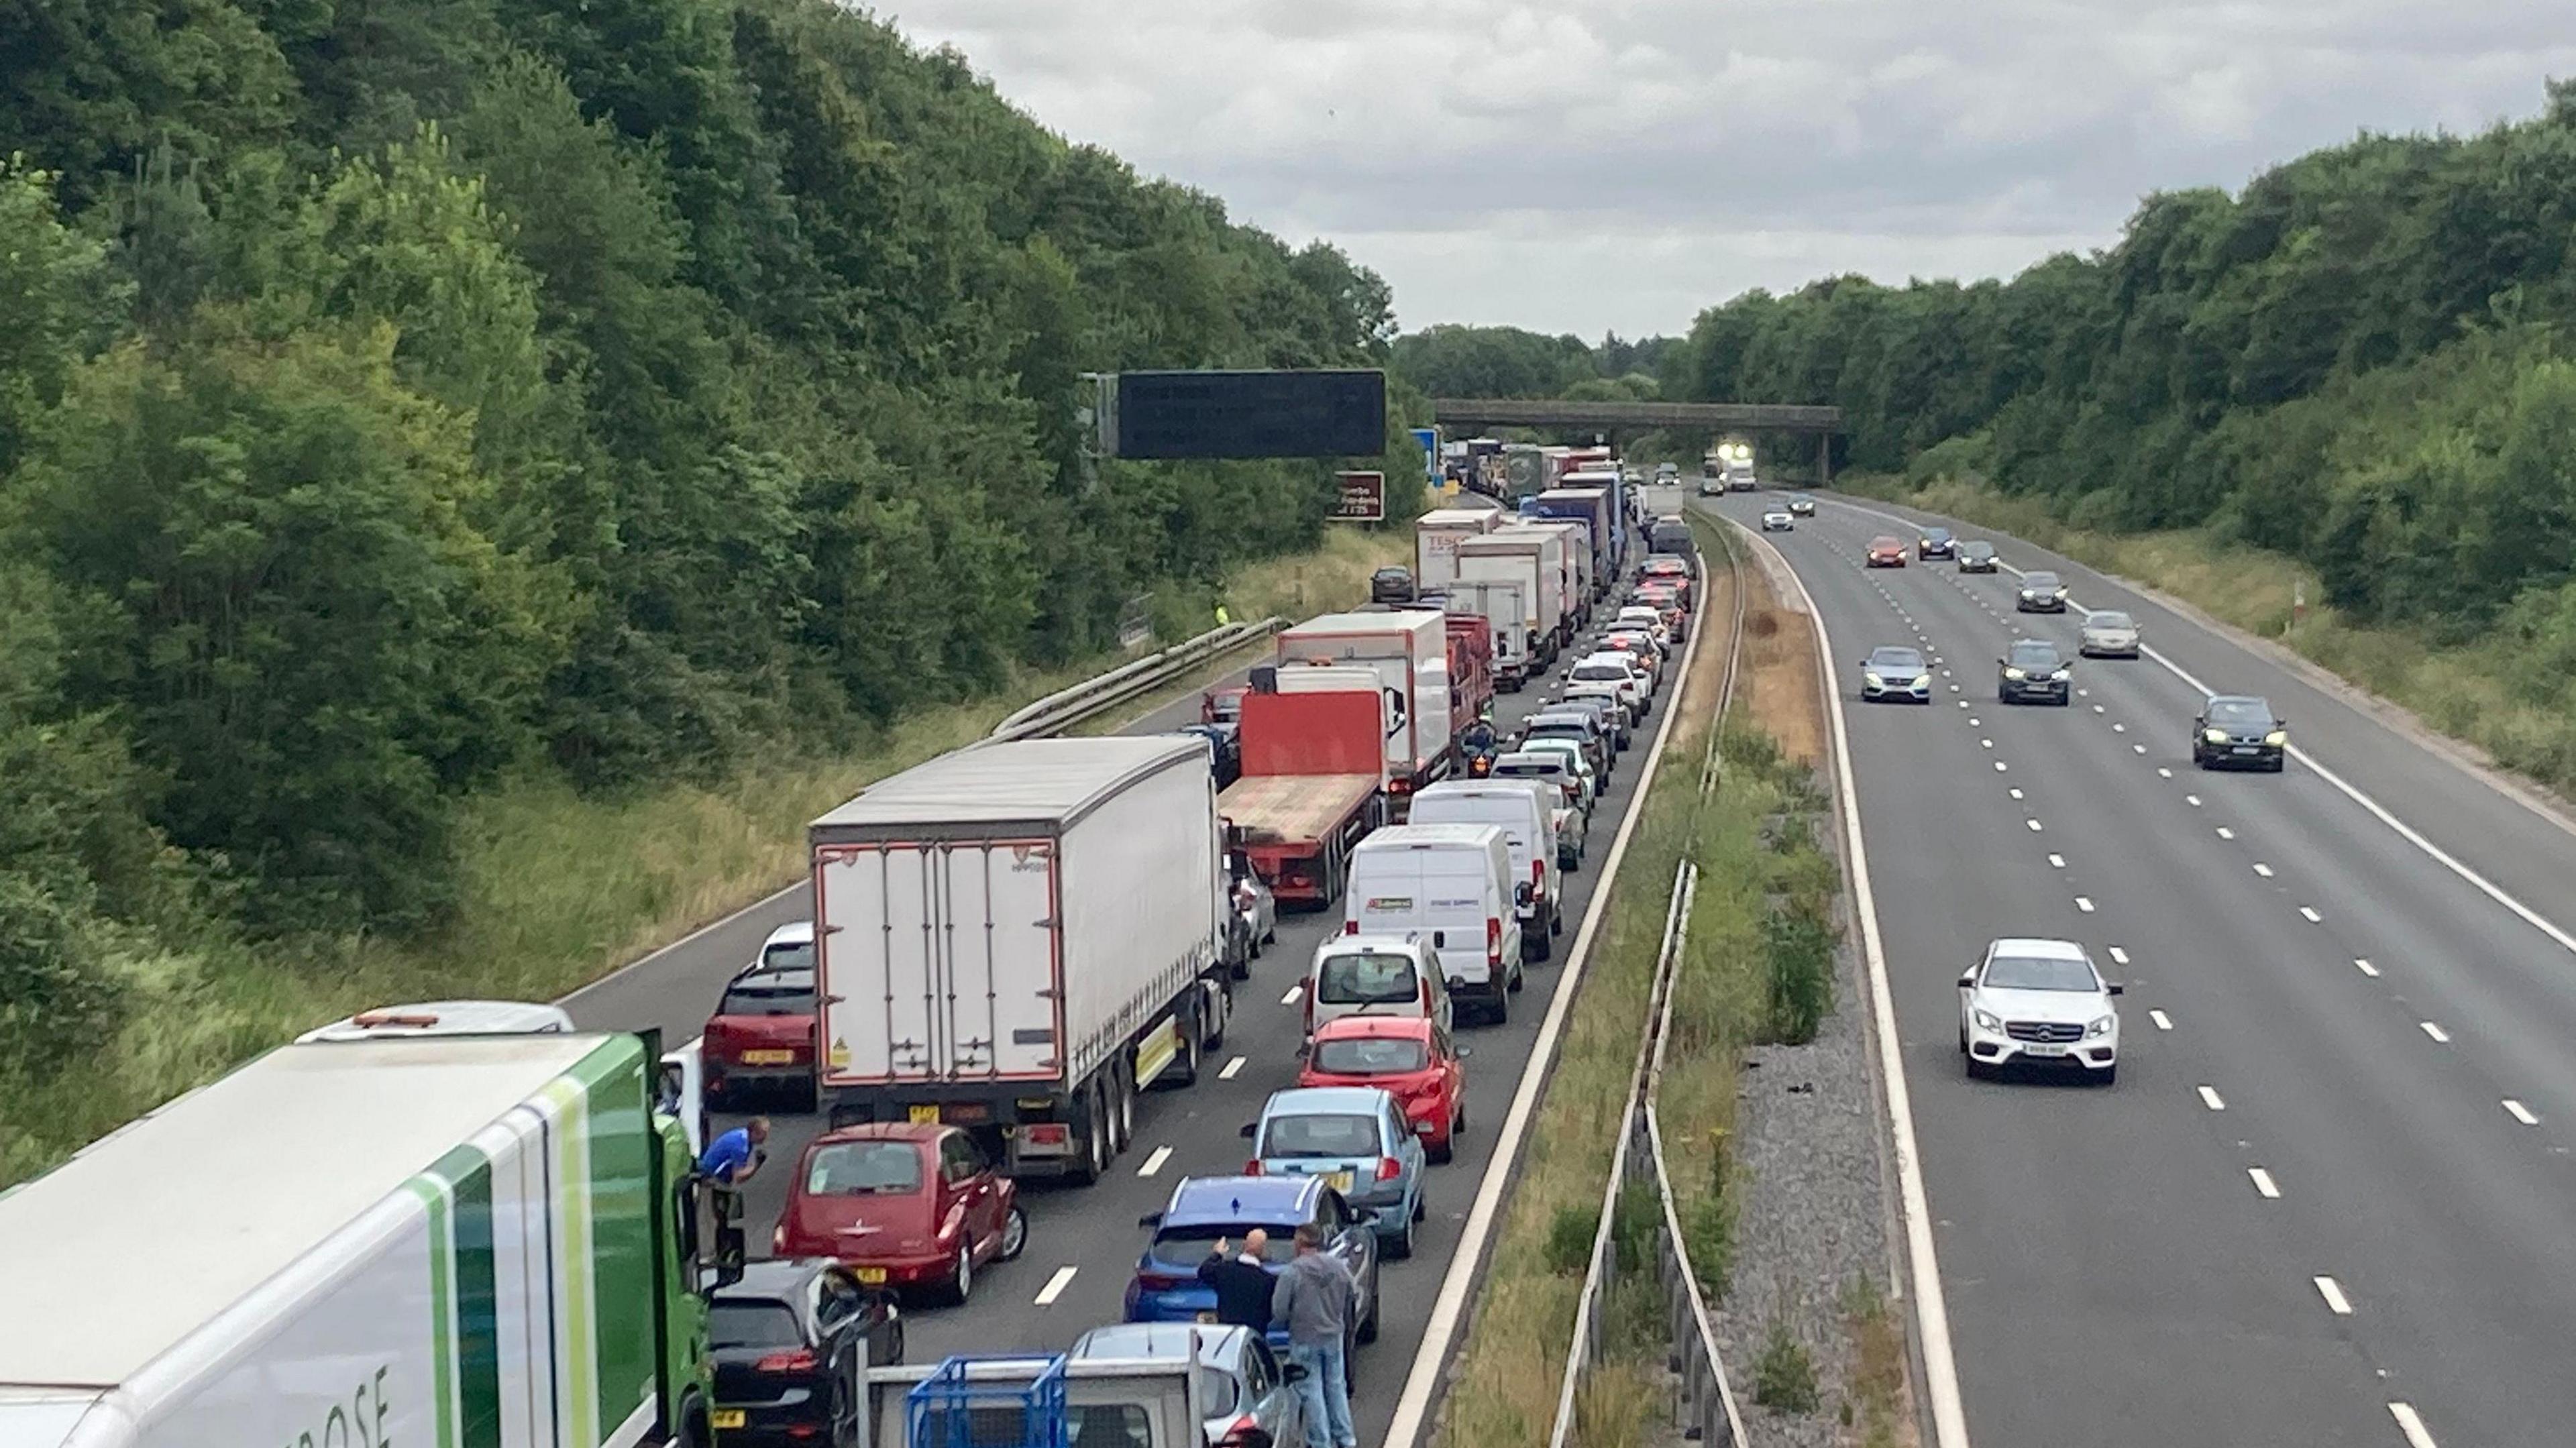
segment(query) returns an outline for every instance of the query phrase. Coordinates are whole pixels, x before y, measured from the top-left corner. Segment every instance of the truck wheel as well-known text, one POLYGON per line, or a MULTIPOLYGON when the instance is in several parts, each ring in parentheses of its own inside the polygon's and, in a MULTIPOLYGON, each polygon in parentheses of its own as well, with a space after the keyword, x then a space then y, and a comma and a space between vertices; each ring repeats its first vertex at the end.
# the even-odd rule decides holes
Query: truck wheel
POLYGON ((1124 1153, 1132 1145, 1135 1110, 1139 1090, 1133 1072, 1133 1060, 1121 1059, 1113 1089, 1115 1093, 1115 1128, 1112 1152, 1113 1156, 1124 1153))
POLYGON ((1106 1131, 1097 1091, 1085 1091, 1082 1096, 1075 1127, 1081 1154, 1076 1164, 1067 1174, 1069 1181, 1078 1186, 1092 1186, 1106 1170, 1107 1158, 1104 1150, 1106 1131))
POLYGON ((1194 1020, 1185 1020, 1180 1031, 1180 1047, 1173 1066, 1167 1074, 1170 1084, 1177 1088, 1195 1085, 1198 1079, 1201 1062, 1201 1034, 1199 1024, 1194 1020))

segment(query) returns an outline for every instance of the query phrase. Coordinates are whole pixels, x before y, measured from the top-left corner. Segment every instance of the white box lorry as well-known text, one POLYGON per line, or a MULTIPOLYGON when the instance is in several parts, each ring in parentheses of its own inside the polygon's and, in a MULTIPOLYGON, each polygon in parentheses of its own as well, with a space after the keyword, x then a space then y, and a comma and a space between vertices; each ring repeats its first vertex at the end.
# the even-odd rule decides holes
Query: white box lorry
POLYGON ((1423 515, 1416 523, 1417 560, 1415 571, 1416 588, 1420 593, 1444 590, 1458 577, 1457 551, 1460 541, 1493 531, 1505 516, 1495 508, 1456 507, 1436 509, 1423 515))
POLYGON ((1558 533, 1563 539, 1563 558, 1566 568, 1565 585, 1572 628, 1578 631, 1589 625, 1598 594, 1594 572, 1596 562, 1589 525, 1581 522, 1555 519, 1535 519, 1522 526, 1558 533))
POLYGON ((1415 790, 1445 775, 1453 762, 1455 735, 1465 722, 1452 719, 1446 612, 1413 610, 1328 614, 1283 631, 1277 638, 1276 664, 1283 692, 1295 690, 1287 676, 1301 668, 1366 668, 1374 673, 1388 702, 1387 787, 1390 805, 1399 814, 1415 790))
POLYGON ((1484 617, 1489 625, 1494 668, 1500 689, 1516 693, 1538 666, 1531 653, 1532 635, 1525 586, 1519 582, 1461 577, 1448 584, 1446 608, 1453 615, 1484 617))
POLYGON ((1572 634, 1565 597, 1564 535, 1559 531, 1511 526, 1459 544, 1459 566, 1461 579, 1517 582, 1524 588, 1528 630, 1537 637, 1531 651, 1541 669, 1554 659, 1572 634))
POLYGON ((316 1042, 285 1046, 151 1112, 0 1199, 9 1311, 0 1313, 0 1443, 12 1448, 492 1448, 710 1443, 711 1360, 702 1290, 740 1278, 743 1242, 725 1193, 696 1177, 677 1122, 650 1110, 659 1046, 651 1035, 549 1033, 316 1042))
POLYGON ((944 1121, 974 1129, 1014 1176, 1059 1176, 1088 1185, 1128 1143, 1137 1091, 1156 1082, 1190 1084, 1231 1003, 1220 951, 1231 903, 1221 819, 1204 741, 1193 735, 1008 741, 956 751, 885 779, 809 825, 818 978, 819 1096, 835 1125, 884 1120, 944 1121))

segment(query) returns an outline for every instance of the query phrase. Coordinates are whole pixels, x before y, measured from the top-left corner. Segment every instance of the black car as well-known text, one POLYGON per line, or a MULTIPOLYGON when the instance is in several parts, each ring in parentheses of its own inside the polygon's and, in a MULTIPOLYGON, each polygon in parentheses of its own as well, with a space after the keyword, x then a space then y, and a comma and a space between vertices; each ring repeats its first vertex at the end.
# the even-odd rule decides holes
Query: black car
POLYGON ((1970 540, 1957 543, 1954 554, 1958 571, 1964 573, 1975 572, 1994 573, 1999 570, 1999 557, 1992 544, 1981 540, 1970 540))
POLYGON ((1950 558, 1955 556, 1956 541, 1950 530, 1940 527, 1925 527, 1920 531, 1917 544, 1917 559, 1950 558))
POLYGON ((2067 590, 2059 576, 2049 571, 2030 571, 2023 575, 2016 599, 2016 611, 2065 613, 2066 609, 2067 590))
POLYGON ((2018 640, 2011 644, 2006 655, 1999 659, 1998 698, 2001 703, 2049 703, 2065 707, 2071 700, 2070 672, 2054 644, 2043 640, 2018 640))
POLYGON ((1516 744, 1539 738, 1561 738, 1573 740, 1585 750, 1597 776, 1605 782, 1609 779, 1616 748, 1605 721, 1590 710, 1562 709, 1535 713, 1527 719, 1515 739, 1516 744))
POLYGON ((2253 696, 2213 696, 2194 722, 2193 759, 2201 769, 2244 768, 2281 772, 2285 766, 2287 739, 2285 721, 2277 716, 2264 698, 2253 696))
POLYGON ((1408 604, 1416 600, 1416 582, 1410 570, 1402 567, 1390 566, 1373 572, 1370 582, 1370 602, 1408 604))
POLYGON ((861 1368, 902 1362, 905 1328, 891 1294, 862 1287, 851 1272, 830 1259, 791 1258, 747 1262, 741 1280, 716 1292, 709 1306, 710 1345, 715 1364, 715 1401, 710 1421, 719 1442, 729 1445, 837 1443, 854 1438, 863 1401, 857 1389, 861 1368))

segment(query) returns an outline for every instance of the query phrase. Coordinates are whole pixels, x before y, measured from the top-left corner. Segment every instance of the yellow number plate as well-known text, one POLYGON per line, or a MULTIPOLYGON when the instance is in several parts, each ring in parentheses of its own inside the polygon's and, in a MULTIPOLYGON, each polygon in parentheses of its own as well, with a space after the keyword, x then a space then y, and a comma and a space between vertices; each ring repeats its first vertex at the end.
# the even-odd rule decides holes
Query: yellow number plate
POLYGON ((1345 1193, 1350 1191, 1353 1180, 1353 1174, 1347 1171, 1328 1173, 1324 1179, 1336 1190, 1345 1193))
POLYGON ((885 1282, 887 1275, 886 1269, 879 1267, 859 1267, 854 1270, 854 1274, 861 1283, 871 1285, 878 1285, 885 1282))
POLYGON ((935 1124, 941 1119, 938 1105, 914 1105, 909 1108, 909 1121, 918 1124, 935 1124))
POLYGON ((756 1065, 787 1064, 793 1062, 794 1054, 793 1050, 777 1049, 762 1049, 760 1050, 747 1050, 742 1053, 742 1059, 745 1064, 756 1065))
POLYGON ((712 1427, 719 1430, 739 1430, 745 1426, 746 1416, 744 1410, 734 1409, 715 1409, 710 1414, 709 1420, 712 1427))

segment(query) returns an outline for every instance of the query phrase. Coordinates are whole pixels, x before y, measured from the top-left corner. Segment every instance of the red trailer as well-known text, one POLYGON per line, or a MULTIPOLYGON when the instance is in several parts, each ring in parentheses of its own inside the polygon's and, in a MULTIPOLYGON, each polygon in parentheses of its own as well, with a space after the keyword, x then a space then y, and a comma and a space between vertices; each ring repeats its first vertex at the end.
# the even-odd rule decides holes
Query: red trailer
POLYGON ((1377 691, 1296 692, 1247 692, 1241 700, 1240 727, 1244 774, 1220 794, 1218 807, 1244 851, 1280 903, 1324 909, 1340 895, 1350 850, 1383 820, 1384 701, 1377 691))
POLYGON ((1480 616, 1452 614, 1447 619, 1448 666, 1451 685, 1450 719, 1453 727, 1453 741, 1491 705, 1496 691, 1491 624, 1480 616))

